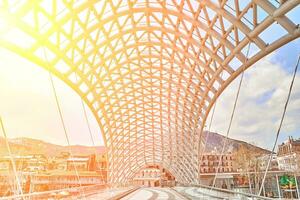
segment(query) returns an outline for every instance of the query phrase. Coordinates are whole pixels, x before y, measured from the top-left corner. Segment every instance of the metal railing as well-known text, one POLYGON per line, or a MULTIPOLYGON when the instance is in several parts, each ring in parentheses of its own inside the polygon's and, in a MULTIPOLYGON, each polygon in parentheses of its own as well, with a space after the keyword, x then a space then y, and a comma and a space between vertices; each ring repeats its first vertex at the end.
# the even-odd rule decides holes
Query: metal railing
POLYGON ((99 184, 95 185, 85 186, 79 187, 75 187, 63 189, 46 191, 42 192, 37 192, 20 195, 16 195, 4 197, 0 197, 0 200, 40 200, 52 198, 56 198, 71 197, 77 196, 80 197, 81 195, 81 191, 84 191, 85 196, 86 195, 90 195, 99 191, 99 190, 103 190, 108 188, 108 185, 104 184, 99 184))
MULTIPOLYGON (((223 189, 215 187, 208 186, 206 185, 196 184, 188 185, 188 187, 191 187, 198 188, 197 193, 207 196, 218 199, 226 199, 231 200, 240 199, 244 199, 263 200, 274 200, 274 198, 271 198, 247 193, 229 190, 227 189, 223 189), (202 189, 201 191, 198 189, 202 189)), ((185 195, 192 196, 191 194, 187 193, 185 193, 185 195)), ((186 185, 182 185, 183 187, 187 187, 186 185)))
POLYGON ((101 196, 101 199, 106 200, 116 200, 126 196, 140 188, 135 186, 134 186, 123 188, 119 191, 116 191, 115 187, 114 189, 113 189, 108 186, 110 185, 104 184, 98 184, 100 185, 96 185, 77 187, 63 189, 47 191, 43 192, 37 192, 20 195, 16 195, 5 197, 0 197, 0 200, 37 200, 60 199, 89 199, 90 196, 96 195, 101 196))

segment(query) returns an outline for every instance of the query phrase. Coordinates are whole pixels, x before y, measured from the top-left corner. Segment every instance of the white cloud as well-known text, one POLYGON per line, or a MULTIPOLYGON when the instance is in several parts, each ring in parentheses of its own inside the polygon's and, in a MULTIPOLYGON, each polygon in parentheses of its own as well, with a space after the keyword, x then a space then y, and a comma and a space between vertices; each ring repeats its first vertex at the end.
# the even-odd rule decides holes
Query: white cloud
MULTIPOLYGON (((245 73, 242 87, 234 119, 229 136, 235 138, 251 142, 263 147, 269 148, 273 145, 278 127, 280 118, 282 114, 292 76, 292 74, 288 74, 280 64, 271 62, 271 57, 275 55, 273 54, 264 58, 249 69, 245 73)), ((212 125, 211 131, 215 131, 225 135, 227 130, 230 116, 232 111, 234 99, 236 94, 240 76, 235 81, 228 86, 218 100, 213 124, 212 125)), ((285 134, 284 137, 287 138, 288 134, 298 131, 299 135, 294 135, 294 137, 300 137, 300 125, 299 121, 300 117, 300 76, 298 72, 295 82, 290 102, 288 108, 286 117, 283 125, 281 134, 285 134)))

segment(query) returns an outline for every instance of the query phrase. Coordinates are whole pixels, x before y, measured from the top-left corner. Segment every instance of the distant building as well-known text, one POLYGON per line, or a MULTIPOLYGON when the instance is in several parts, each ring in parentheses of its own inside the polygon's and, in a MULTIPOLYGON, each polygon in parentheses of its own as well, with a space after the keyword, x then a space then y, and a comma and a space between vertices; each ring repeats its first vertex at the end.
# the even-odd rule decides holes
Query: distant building
POLYGON ((70 171, 75 171, 73 170, 82 171, 88 171, 89 157, 87 156, 74 156, 67 159, 67 170, 70 171))
POLYGON ((97 163, 95 154, 91 154, 93 155, 85 156, 73 156, 68 158, 67 161, 67 170, 70 171, 74 170, 81 171, 97 171, 97 163))
POLYGON ((294 137, 289 136, 288 140, 279 145, 278 146, 277 161, 278 159, 278 166, 280 170, 289 171, 295 172, 300 170, 300 139, 296 140, 292 138, 294 137))
POLYGON ((107 158, 106 154, 101 154, 97 156, 96 161, 96 169, 99 170, 106 170, 107 168, 107 158))
POLYGON ((67 168, 67 160, 70 156, 70 153, 68 152, 62 152, 57 156, 49 158, 48 166, 48 170, 65 170, 66 172, 67 168))
MULTIPOLYGON (((27 156, 17 155, 13 156, 13 160, 15 164, 17 172, 18 171, 32 172, 45 171, 46 169, 48 164, 48 160, 47 159, 44 155, 38 154, 34 154, 32 155, 25 155, 27 156)), ((9 156, 5 156, 1 158, 0 159, 0 170, 12 170, 12 162, 10 157, 9 156)))
MULTIPOLYGON (((258 168, 259 171, 265 171, 265 170, 267 167, 270 157, 270 155, 269 154, 265 154, 257 158, 258 168)), ((278 171, 279 169, 277 155, 275 154, 273 154, 272 158, 268 171, 278 171)))
POLYGON ((19 182, 22 189, 23 193, 27 193, 30 192, 30 179, 32 175, 41 173, 45 173, 47 168, 48 162, 47 158, 43 155, 39 154, 35 154, 33 155, 13 155, 13 159, 8 156, 4 156, 0 158, 0 196, 7 196, 15 194, 17 190, 15 177, 16 175, 13 168, 12 160, 15 165, 17 175, 19 178, 19 182))
POLYGON ((10 169, 11 167, 11 161, 5 158, 0 158, 0 171, 6 171, 10 169))
POLYGON ((93 185, 100 184, 104 184, 106 180, 104 180, 104 177, 100 174, 95 172, 83 171, 79 171, 78 174, 74 171, 64 171, 57 170, 53 171, 50 171, 46 173, 39 174, 35 174, 31 176, 31 180, 30 184, 31 190, 35 192, 52 190, 68 188, 73 187, 93 185))
POLYGON ((96 159, 96 170, 98 174, 102 174, 100 175, 105 179, 103 180, 107 180, 108 169, 106 168, 108 167, 107 162, 107 158, 106 154, 101 154, 97 156, 96 159))
POLYGON ((234 163, 233 155, 230 153, 221 155, 213 152, 211 153, 207 153, 203 154, 200 160, 200 172, 203 173, 217 173, 215 172, 227 173, 234 172, 235 170, 233 166, 233 161, 234 163))
MULTIPOLYGON (((107 181, 107 162, 105 154, 99 155, 97 159, 95 154, 87 156, 71 156, 71 154, 67 152, 63 152, 59 155, 48 159, 43 155, 38 154, 22 156, 17 155, 13 157, 22 188, 24 193, 35 192, 75 187, 80 185, 85 186, 99 184, 105 184, 107 181)), ((11 159, 9 156, 0 157, 0 196, 14 195, 16 188, 11 185, 17 185, 13 171, 13 167, 11 159)))
POLYGON ((133 180, 133 184, 138 185, 140 185, 150 187, 164 186, 168 186, 170 187, 175 185, 175 177, 165 169, 157 165, 150 165, 140 170, 135 176, 133 180))
POLYGON ((159 168, 147 167, 139 172, 134 179, 138 185, 142 185, 150 187, 160 186, 161 172, 159 168))

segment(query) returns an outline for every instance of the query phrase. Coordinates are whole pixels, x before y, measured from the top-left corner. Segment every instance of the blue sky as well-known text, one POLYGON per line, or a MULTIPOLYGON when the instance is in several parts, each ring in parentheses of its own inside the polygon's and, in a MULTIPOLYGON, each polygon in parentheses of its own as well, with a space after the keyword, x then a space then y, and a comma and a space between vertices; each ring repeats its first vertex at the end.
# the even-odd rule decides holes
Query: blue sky
MULTIPOLYGON (((288 44, 277 50, 274 57, 272 57, 271 61, 275 63, 280 63, 280 65, 287 73, 292 74, 294 71, 298 56, 300 56, 300 39, 298 39, 288 44)), ((282 129, 282 133, 279 138, 279 143, 284 142, 282 141, 286 140, 286 135, 290 135, 294 137, 295 138, 300 138, 300 126, 295 129, 290 131, 285 130, 287 129, 282 129)), ((294 101, 296 97, 296 93, 298 94, 299 92, 295 86, 293 89, 291 96, 291 97, 294 101)), ((295 81, 294 85, 299 85, 300 84, 299 73, 300 75, 299 66, 298 68, 297 75, 298 75, 296 80, 295 81)), ((288 109, 289 113, 290 109, 288 109)))
MULTIPOLYGON (((280 63, 281 65, 287 72, 292 73, 294 70, 296 62, 296 58, 299 56, 300 48, 300 40, 298 39, 294 41, 285 45, 276 51, 275 56, 272 57, 271 61, 276 63, 280 63)), ((299 17, 300 19, 300 16, 299 17)))
MULTIPOLYGON (((275 138, 279 123, 280 118, 282 114, 285 101, 287 97, 287 93, 298 56, 300 55, 300 38, 286 45, 260 60, 246 71, 236 112, 232 127, 228 137, 239 139, 270 149, 274 143, 275 138)), ((283 142, 290 136, 296 138, 300 138, 300 73, 298 68, 298 71, 291 96, 290 102, 280 135, 278 144, 283 142)), ((224 134, 226 133, 232 108, 228 102, 233 102, 237 89, 239 78, 238 78, 230 84, 217 101, 217 108, 215 113, 215 117, 211 130, 224 134)))
MULTIPOLYGON (((277 50, 277 52, 273 58, 272 61, 276 63, 280 63, 280 67, 281 65, 288 73, 292 74, 294 71, 296 63, 297 57, 300 56, 300 39, 288 44, 277 50)), ((281 142, 285 140, 286 140, 286 135, 290 135, 294 137, 295 138, 300 138, 300 127, 298 127, 298 128, 291 131, 286 131, 284 128, 282 131, 283 134, 280 134, 279 141, 281 142)), ((297 75, 298 73, 298 79, 295 80, 295 84, 299 85, 300 83, 299 75, 300 73, 299 66, 298 70, 297 75)), ((300 91, 295 91, 295 86, 292 92, 292 98, 295 98, 295 93, 297 92, 298 93, 300 91)))

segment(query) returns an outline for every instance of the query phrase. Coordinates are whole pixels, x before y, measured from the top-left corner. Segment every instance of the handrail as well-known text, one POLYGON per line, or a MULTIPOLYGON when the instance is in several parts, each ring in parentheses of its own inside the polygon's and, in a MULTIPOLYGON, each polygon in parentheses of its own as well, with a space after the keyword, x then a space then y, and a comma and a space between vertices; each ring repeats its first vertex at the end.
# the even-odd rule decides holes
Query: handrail
POLYGON ((29 193, 21 195, 16 195, 4 197, 0 197, 0 200, 14 200, 20 198, 26 198, 28 197, 33 198, 39 198, 39 199, 43 197, 44 196, 48 196, 52 194, 53 193, 57 193, 65 191, 67 191, 71 193, 73 192, 74 193, 78 191, 75 191, 81 189, 83 190, 100 187, 104 187, 105 188, 109 185, 105 184, 97 184, 93 185, 77 187, 67 188, 64 189, 54 190, 39 192, 29 193))
POLYGON ((189 197, 182 194, 178 191, 171 187, 169 187, 170 189, 176 193, 176 195, 180 196, 182 198, 180 199, 187 200, 191 200, 191 198, 189 198, 189 197))
POLYGON ((191 187, 196 187, 203 188, 216 191, 227 193, 233 194, 237 194, 242 195, 247 197, 251 197, 260 199, 269 200, 273 200, 273 198, 266 197, 253 194, 247 193, 236 191, 234 191, 226 189, 214 187, 209 186, 200 184, 192 184, 188 186, 191 187))
POLYGON ((118 200, 123 198, 134 192, 139 189, 141 188, 137 186, 138 187, 133 187, 133 188, 121 193, 116 195, 116 196, 110 198, 107 200, 118 200))

